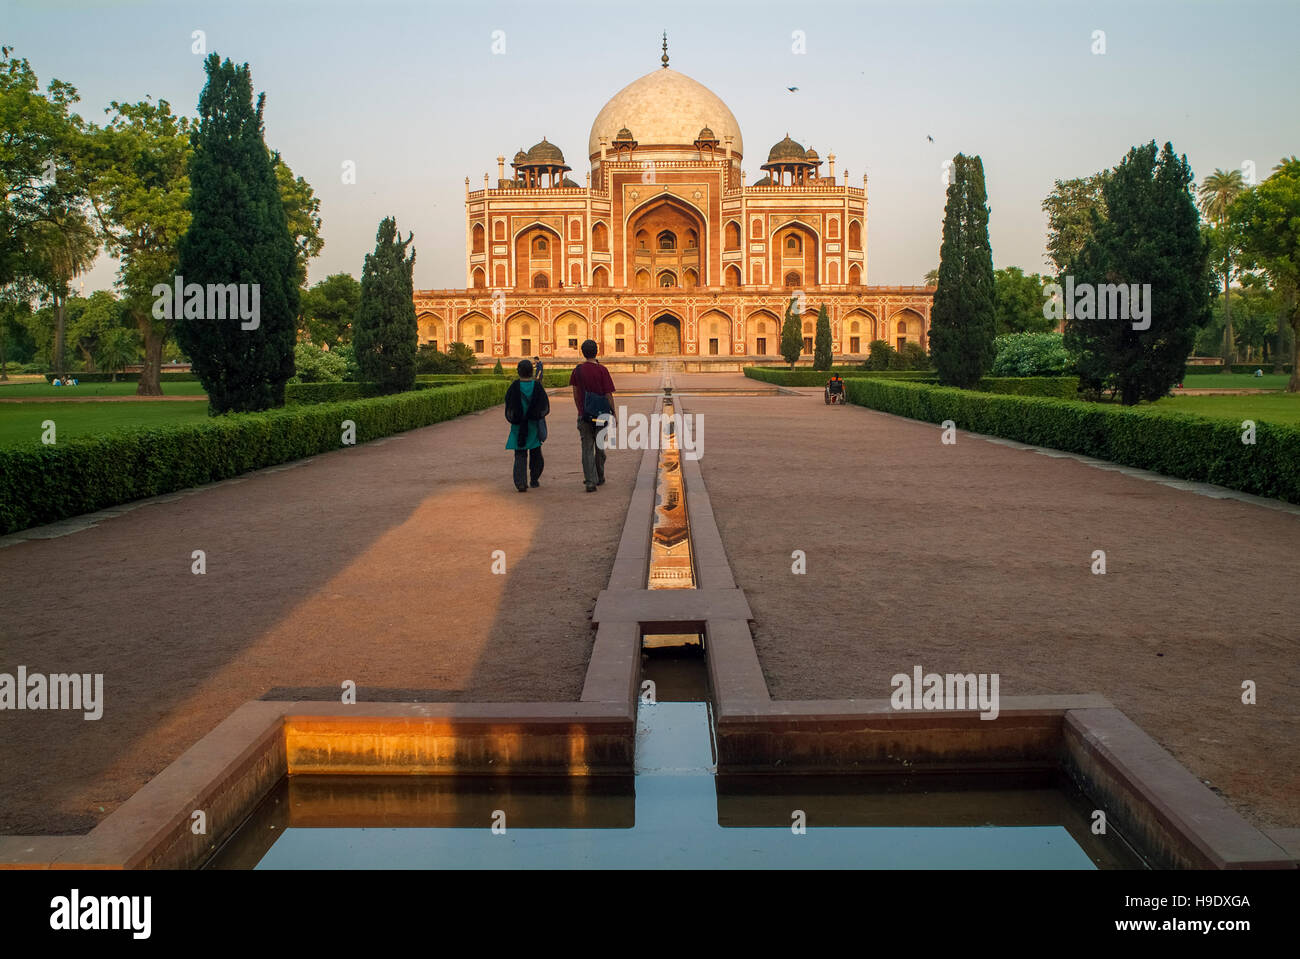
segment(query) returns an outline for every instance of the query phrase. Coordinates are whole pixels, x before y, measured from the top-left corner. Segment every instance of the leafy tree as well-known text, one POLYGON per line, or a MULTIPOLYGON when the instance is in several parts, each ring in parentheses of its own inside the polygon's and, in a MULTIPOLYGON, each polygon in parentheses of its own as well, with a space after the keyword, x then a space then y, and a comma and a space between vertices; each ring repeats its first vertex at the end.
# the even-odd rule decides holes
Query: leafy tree
POLYGON ((994 357, 993 339, 995 334, 994 285, 991 250, 988 237, 988 211, 982 162, 980 158, 958 154, 954 159, 953 183, 949 184, 940 256, 939 279, 932 308, 930 338, 931 357, 941 384, 969 389, 975 387, 992 364, 994 357))
POLYGON ((1130 297, 1128 318, 1109 316, 1110 310, 1067 305, 1065 347, 1078 353, 1081 386, 1093 392, 1112 387, 1125 405, 1159 399, 1180 381, 1198 329, 1208 320, 1211 283, 1208 247, 1200 232, 1199 217, 1191 191, 1192 175, 1185 158, 1175 155, 1169 142, 1158 152, 1154 141, 1132 150, 1103 183, 1107 219, 1094 215, 1094 231, 1068 269, 1077 284, 1090 284, 1098 305, 1104 300, 1100 288, 1106 284, 1137 285, 1145 303, 1141 312, 1130 297), (1133 323, 1140 311, 1147 328, 1134 330, 1133 323))
POLYGON ((817 320, 815 336, 815 345, 813 366, 815 370, 829 370, 833 362, 830 321, 827 306, 823 303, 820 307, 817 320))
POLYGON ((298 285, 302 286, 306 282, 308 262, 323 250, 324 241, 320 234, 322 222, 319 212, 320 202, 311 186, 304 178, 295 176, 289 167, 278 154, 272 154, 272 160, 279 194, 283 203, 290 233, 293 238, 298 285))
MULTIPOLYGON (((86 370, 92 371, 96 369, 101 346, 104 339, 123 327, 127 321, 125 309, 121 301, 108 290, 99 290, 86 299, 78 297, 68 301, 68 338, 72 346, 83 355, 86 370)), ((136 339, 132 337, 131 342, 134 350, 136 339)), ((134 359, 133 353, 126 363, 134 359)))
POLYGON ((1287 392, 1300 392, 1300 320, 1300 160, 1293 156, 1281 161, 1267 179, 1239 196, 1230 206, 1229 217, 1245 266, 1265 271, 1285 304, 1284 313, 1293 333, 1292 356, 1293 370, 1287 392))
POLYGON ((1047 332, 1055 328, 1055 321, 1044 317, 1043 308, 1045 300, 1043 290, 1044 278, 1038 274, 1025 274, 1018 266, 994 271, 995 322, 997 334, 1029 332, 1047 332))
POLYGON ((335 273, 321 280, 303 293, 300 306, 301 319, 300 326, 312 343, 333 349, 352 340, 352 323, 360 301, 361 285, 350 273, 335 273))
POLYGON ((253 104, 251 76, 247 64, 238 66, 213 54, 204 62, 208 78, 199 101, 199 120, 191 135, 190 198, 191 223, 180 244, 178 270, 186 284, 236 284, 259 295, 256 325, 247 327, 239 315, 232 319, 184 317, 176 319, 176 336, 209 394, 210 412, 249 411, 284 405, 284 385, 294 374, 294 341, 299 302, 299 267, 272 159, 264 140, 264 93, 253 104))
POLYGON ((795 310, 796 299, 792 298, 788 304, 785 313, 782 327, 780 352, 792 369, 802 353, 803 347, 802 331, 799 317, 795 310))
POLYGON ((1048 218, 1047 256, 1062 276, 1095 229, 1096 218, 1105 219, 1106 215, 1103 186, 1109 171, 1103 171, 1092 176, 1063 181, 1057 180, 1052 191, 1043 201, 1042 207, 1048 218))
POLYGON ((23 322, 24 318, 30 317, 31 309, 30 302, 12 295, 0 295, 0 381, 8 379, 7 366, 10 362, 17 363, 29 362, 36 352, 36 346, 23 322))
POLYGON ((1198 192, 1200 210, 1214 225, 1211 247, 1214 270, 1223 278, 1224 300, 1224 337, 1222 355, 1226 373, 1233 361, 1233 342, 1230 285, 1234 271, 1235 249, 1231 233, 1225 229, 1229 208, 1233 200, 1245 190, 1245 184, 1240 170, 1225 171, 1217 169, 1204 178, 1198 192))
POLYGON ((83 145, 81 120, 70 109, 79 99, 74 87, 55 78, 42 94, 37 77, 26 59, 11 58, 9 47, 0 48, 0 274, 0 286, 8 302, 28 302, 41 291, 56 305, 60 369, 62 361, 63 317, 62 302, 68 295, 68 282, 93 260, 94 250, 84 249, 94 240, 85 229, 85 194, 80 161, 83 145))
POLYGON ((171 285, 178 270, 179 243, 191 224, 189 174, 192 122, 173 114, 167 100, 134 103, 112 102, 110 122, 103 128, 91 128, 89 157, 90 189, 97 222, 108 249, 120 262, 116 283, 127 316, 136 329, 144 350, 144 361, 136 392, 143 396, 163 395, 160 374, 164 348, 175 327, 175 319, 165 315, 155 316, 155 285, 171 285))
POLYGON ((394 218, 388 216, 379 224, 375 251, 366 256, 361 282, 361 294, 353 330, 353 343, 362 374, 366 380, 378 383, 386 393, 414 388, 418 330, 413 298, 413 267, 416 251, 406 252, 413 239, 413 233, 402 241, 394 218))

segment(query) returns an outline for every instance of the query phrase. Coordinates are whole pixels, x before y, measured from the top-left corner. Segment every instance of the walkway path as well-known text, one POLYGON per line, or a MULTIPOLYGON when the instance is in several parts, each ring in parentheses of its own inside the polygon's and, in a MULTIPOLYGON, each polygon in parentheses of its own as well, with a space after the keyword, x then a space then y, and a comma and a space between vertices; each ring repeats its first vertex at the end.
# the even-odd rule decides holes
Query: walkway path
POLYGON ((694 397, 685 407, 705 417, 703 471, 729 560, 756 616, 756 648, 774 699, 889 698, 891 676, 920 664, 926 671, 1000 673, 1002 695, 1097 692, 1107 697, 1259 826, 1300 824, 1300 516, 1185 491, 961 434, 954 446, 941 445, 939 427, 856 407, 826 407, 818 394, 770 398, 694 397), (1258 683, 1258 706, 1240 702, 1245 679, 1258 683), (794 550, 807 554, 807 574, 791 574, 794 550), (1093 550, 1106 552, 1107 574, 1093 575, 1093 550))
MULTIPOLYGON (((756 645, 771 693, 777 699, 887 698, 896 672, 998 672, 1002 695, 1097 692, 1109 698, 1258 826, 1300 826, 1300 595, 1300 516, 1235 501, 1220 500, 961 434, 955 446, 941 446, 937 427, 852 407, 825 407, 819 392, 771 397, 698 395, 694 390, 755 386, 741 375, 672 376, 686 412, 706 415, 702 468, 731 566, 756 615, 756 645), (1258 683, 1258 706, 1240 704, 1242 681, 1258 683), (1090 572, 1096 549, 1106 550, 1107 575, 1090 572), (794 550, 807 554, 807 574, 790 572, 794 550)), ((497 409, 225 483, 0 549, 0 671, 105 673, 105 718, 50 712, 5 713, 0 738, 0 834, 86 831, 248 698, 338 698, 344 680, 357 682, 359 700, 571 701, 580 695, 592 641, 587 616, 609 573, 641 454, 612 454, 608 484, 591 496, 582 492, 577 438, 565 396, 556 391, 543 487, 520 496, 510 484, 504 420, 497 409), (206 575, 191 574, 194 549, 206 551, 206 575), (492 552, 505 551, 506 575, 492 574, 492 552)), ((655 388, 658 375, 615 377, 623 391, 655 388)), ((618 403, 647 412, 652 398, 623 396, 618 403)))
MULTIPOLYGON (((87 831, 242 703, 253 698, 338 700, 345 679, 358 684, 358 699, 515 701, 579 699, 592 643, 588 617, 598 593, 606 584, 641 454, 611 454, 607 484, 589 496, 582 488, 576 412, 565 393, 555 390, 542 487, 519 495, 512 485, 502 407, 274 470, 264 471, 131 511, 59 538, 23 541, 0 550, 0 672, 104 672, 105 714, 97 722, 63 711, 0 713, 0 834, 87 831), (190 572, 196 548, 206 552, 206 575, 190 572), (491 573, 494 550, 505 551, 506 575, 491 573)), ((649 410, 650 398, 626 398, 631 410, 649 410)))

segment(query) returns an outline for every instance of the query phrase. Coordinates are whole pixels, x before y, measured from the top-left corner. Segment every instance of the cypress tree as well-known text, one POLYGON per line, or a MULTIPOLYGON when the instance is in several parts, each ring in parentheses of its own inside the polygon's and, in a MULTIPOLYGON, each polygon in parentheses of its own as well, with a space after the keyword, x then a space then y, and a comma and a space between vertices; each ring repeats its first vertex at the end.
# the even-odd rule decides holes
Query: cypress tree
POLYGON ((988 211, 982 161, 978 156, 968 158, 959 153, 954 159, 954 178, 948 189, 937 287, 931 313, 930 336, 930 355, 942 384, 972 389, 991 367, 995 355, 994 340, 996 326, 991 249, 988 237, 988 211))
POLYGON ((799 318, 795 311, 796 300, 792 297, 787 306, 782 327, 780 351, 784 359, 793 367, 799 358, 803 348, 802 332, 799 318))
POLYGON ((414 389, 418 328, 413 299, 413 268, 416 252, 405 253, 413 238, 413 233, 402 241, 393 217, 386 217, 379 226, 375 251, 366 256, 361 283, 361 295, 353 330, 353 341, 363 379, 380 384, 383 393, 414 389))
POLYGON ((816 326, 814 358, 813 366, 815 370, 830 370, 833 362, 830 321, 827 306, 823 303, 820 307, 816 326))
POLYGON ((1065 302, 1066 347, 1080 352, 1079 371, 1082 384, 1095 391, 1112 387, 1126 406, 1163 397, 1183 376, 1185 360, 1193 348, 1198 329, 1209 320, 1213 278, 1209 268, 1209 244, 1200 232, 1199 216, 1192 193, 1192 175, 1185 157, 1176 156, 1169 142, 1158 152, 1154 140, 1131 150, 1102 187, 1107 213, 1105 220, 1095 217, 1094 232, 1071 262, 1068 273, 1073 279, 1075 303, 1065 302), (1127 305, 1127 316, 1115 316, 1127 305))
POLYGON ((176 337, 208 394, 211 413, 260 410, 284 404, 284 383, 294 375, 294 349, 299 298, 295 252, 274 170, 275 159, 264 142, 264 93, 253 103, 249 65, 238 66, 213 54, 204 62, 208 79, 198 103, 199 120, 191 136, 193 151, 189 169, 191 225, 179 244, 178 274, 187 288, 184 305, 173 301, 176 337), (256 315, 245 317, 229 308, 236 301, 256 315), (191 299, 192 284, 198 284, 203 295, 191 299), (232 301, 230 284, 238 285, 232 301))

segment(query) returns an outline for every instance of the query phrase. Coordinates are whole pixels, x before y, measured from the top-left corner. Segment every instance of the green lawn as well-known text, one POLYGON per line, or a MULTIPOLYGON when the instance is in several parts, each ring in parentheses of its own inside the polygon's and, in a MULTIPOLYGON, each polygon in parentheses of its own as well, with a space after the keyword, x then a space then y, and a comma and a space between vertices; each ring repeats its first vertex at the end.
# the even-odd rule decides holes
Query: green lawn
POLYGON ((57 441, 109 431, 121 427, 167 425, 180 423, 201 422, 207 419, 207 403, 202 401, 186 402, 156 402, 143 401, 116 403, 44 403, 0 404, 0 448, 40 442, 45 420, 54 420, 57 441))
POLYGON ((1300 394, 1280 393, 1267 394, 1212 396, 1182 396, 1165 398, 1154 404, 1157 408, 1240 421, 1250 419, 1260 422, 1300 425, 1300 394))
POLYGON ((1250 374, 1226 373, 1211 373, 1209 374, 1187 374, 1182 382, 1185 389, 1284 389, 1289 382, 1290 374, 1266 374, 1258 378, 1250 374))
MULTIPOLYGON (((34 397, 84 397, 107 396, 135 396, 137 388, 137 383, 105 383, 83 384, 73 387, 55 387, 42 379, 39 383, 16 384, 0 383, 0 399, 16 399, 34 397)), ((162 389, 164 395, 203 395, 205 391, 200 382, 164 382, 162 389)))

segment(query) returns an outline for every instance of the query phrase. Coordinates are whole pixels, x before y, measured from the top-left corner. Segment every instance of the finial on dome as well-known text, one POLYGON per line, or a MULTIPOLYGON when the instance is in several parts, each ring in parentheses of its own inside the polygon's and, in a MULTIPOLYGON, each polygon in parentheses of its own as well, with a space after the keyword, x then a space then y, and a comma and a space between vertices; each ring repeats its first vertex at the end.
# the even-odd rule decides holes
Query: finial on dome
POLYGON ((667 52, 666 30, 663 35, 663 42, 662 47, 663 53, 661 57, 661 60, 663 68, 667 69, 669 64, 669 58, 667 52))

